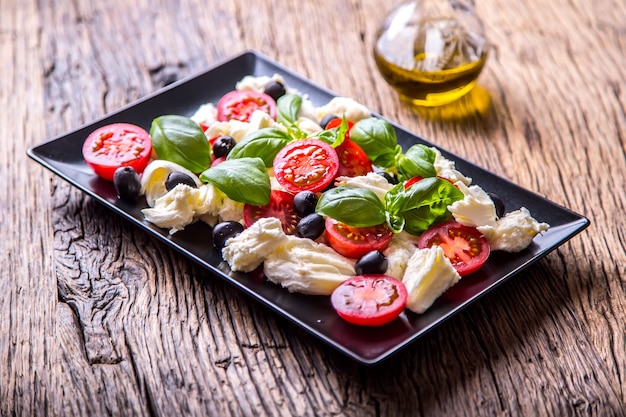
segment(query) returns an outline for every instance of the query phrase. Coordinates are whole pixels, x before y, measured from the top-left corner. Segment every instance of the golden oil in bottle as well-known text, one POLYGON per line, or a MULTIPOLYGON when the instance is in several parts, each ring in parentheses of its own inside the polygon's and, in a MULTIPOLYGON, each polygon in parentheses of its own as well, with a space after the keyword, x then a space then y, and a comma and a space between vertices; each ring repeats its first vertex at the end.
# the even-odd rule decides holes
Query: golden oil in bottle
POLYGON ((388 18, 377 34, 373 52, 376 64, 382 76, 398 93, 402 100, 418 106, 437 106, 450 103, 460 98, 472 89, 485 64, 488 54, 487 44, 481 33, 471 32, 454 16, 424 16, 423 11, 416 7, 416 2, 412 1, 397 8, 388 18))

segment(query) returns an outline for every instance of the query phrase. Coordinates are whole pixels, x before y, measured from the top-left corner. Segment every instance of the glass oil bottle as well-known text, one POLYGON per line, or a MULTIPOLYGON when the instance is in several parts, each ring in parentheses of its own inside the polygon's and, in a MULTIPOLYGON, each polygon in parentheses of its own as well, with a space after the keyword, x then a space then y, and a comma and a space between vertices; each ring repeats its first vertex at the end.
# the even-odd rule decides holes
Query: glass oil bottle
POLYGON ((462 97, 472 89, 487 60, 489 47, 484 35, 482 22, 475 13, 473 0, 412 0, 401 4, 392 10, 376 33, 373 53, 376 64, 382 76, 397 92, 402 100, 417 106, 438 106, 450 103, 462 97))

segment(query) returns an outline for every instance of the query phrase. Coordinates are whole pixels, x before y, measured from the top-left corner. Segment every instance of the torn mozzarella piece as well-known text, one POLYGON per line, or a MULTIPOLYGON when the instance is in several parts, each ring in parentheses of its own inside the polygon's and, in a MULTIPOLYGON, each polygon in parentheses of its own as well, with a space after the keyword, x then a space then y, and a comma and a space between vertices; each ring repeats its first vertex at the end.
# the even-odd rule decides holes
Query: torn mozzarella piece
POLYGON ((197 110, 190 118, 199 124, 203 124, 207 126, 211 126, 213 124, 217 121, 217 109, 213 103, 207 103, 200 106, 197 110))
POLYGON ((471 184, 471 178, 464 176, 460 171, 456 170, 455 162, 446 158, 441 154, 440 150, 434 147, 430 147, 436 154, 435 160, 433 164, 435 168, 437 176, 443 178, 447 179, 455 183, 459 181, 468 186, 471 184))
POLYGON ((156 199, 153 207, 141 210, 146 220, 162 228, 170 229, 168 233, 173 234, 194 221, 194 217, 196 213, 194 209, 198 199, 198 189, 189 186, 185 184, 179 184, 164 195, 156 199))
POLYGON ((162 160, 153 160, 146 168, 142 174, 141 179, 141 194, 145 195, 148 206, 153 207, 157 199, 168 192, 165 185, 166 180, 170 173, 175 172, 179 172, 190 176, 199 187, 202 183, 194 173, 187 169, 173 162, 162 160))
POLYGON ((339 117, 345 116, 348 121, 355 123, 360 120, 371 117, 371 113, 369 109, 351 98, 343 97, 335 97, 328 102, 327 104, 316 109, 318 119, 320 120, 327 115, 335 115, 339 117))
POLYGON ((249 132, 250 128, 250 123, 241 121, 234 119, 232 119, 227 122, 217 122, 212 124, 205 132, 206 138, 211 138, 228 135, 234 138, 237 143, 249 132))
POLYGON ((497 220, 494 226, 480 226, 476 228, 488 239, 491 250, 500 250, 508 252, 518 252, 528 247, 536 235, 549 229, 548 223, 540 223, 532 217, 528 209, 523 207, 518 210, 509 213, 497 220))
POLYGON ((236 83, 235 90, 253 90, 259 92, 264 92, 266 86, 272 81, 276 81, 284 85, 286 84, 283 78, 280 74, 274 74, 271 76, 258 76, 248 75, 243 77, 240 81, 236 83))
POLYGON ((405 238, 405 236, 412 236, 402 231, 401 233, 395 234, 389 246, 385 249, 383 253, 387 259, 388 263, 388 267, 385 274, 401 280, 405 273, 407 264, 412 255, 417 249, 417 242, 405 238))
POLYGON ((466 226, 476 227, 479 226, 495 226, 496 222, 496 213, 494 203, 484 190, 479 185, 474 185, 467 187, 463 182, 459 181, 455 183, 458 189, 462 191, 464 195, 463 199, 455 202, 447 208, 452 214, 457 222, 466 226))
POLYGON ((255 269, 263 263, 269 254, 273 252, 276 248, 284 244, 287 238, 282 228, 280 220, 276 218, 261 218, 238 235, 227 240, 222 252, 223 259, 228 263, 233 271, 249 272, 255 269))
POLYGON ((420 314, 426 311, 435 301, 439 297, 448 289, 460 280, 460 276, 446 257, 442 248, 436 245, 429 248, 416 250, 409 260, 402 281, 405 285, 408 293, 407 308, 416 313, 420 314))
POLYGON ((285 240, 268 255, 264 263, 264 272, 267 279, 284 287, 292 292, 317 295, 330 295, 337 286, 355 274, 354 267, 354 261, 340 255, 328 246, 309 239, 292 236, 287 236, 285 240))

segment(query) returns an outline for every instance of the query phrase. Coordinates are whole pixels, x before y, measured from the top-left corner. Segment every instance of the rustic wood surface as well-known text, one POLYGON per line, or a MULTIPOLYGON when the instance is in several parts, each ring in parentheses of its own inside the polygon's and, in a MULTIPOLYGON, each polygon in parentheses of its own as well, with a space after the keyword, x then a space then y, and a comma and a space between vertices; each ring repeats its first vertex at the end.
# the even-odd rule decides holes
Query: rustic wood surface
POLYGON ((343 416, 622 415, 626 401, 626 191, 626 4, 621 0, 478 0, 478 9, 487 26, 487 34, 496 47, 479 82, 483 95, 491 98, 491 106, 454 121, 446 114, 417 114, 401 104, 376 71, 370 49, 376 26, 393 3, 376 0, 286 0, 176 1, 0 0, 0 208, 0 415, 78 415, 343 416), (276 315, 112 213, 26 157, 26 149, 123 106, 175 80, 200 71, 246 49, 256 49, 319 84, 364 103, 373 110, 473 162, 584 215, 593 222, 589 228, 532 267, 379 366, 361 367, 276 315))

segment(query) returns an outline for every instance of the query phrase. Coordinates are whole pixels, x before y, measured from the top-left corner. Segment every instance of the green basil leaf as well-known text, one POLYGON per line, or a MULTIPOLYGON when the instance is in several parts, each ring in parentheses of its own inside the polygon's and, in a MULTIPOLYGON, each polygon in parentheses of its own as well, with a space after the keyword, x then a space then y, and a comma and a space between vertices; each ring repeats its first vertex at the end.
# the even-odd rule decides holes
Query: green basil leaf
POLYGON ((277 99, 277 121, 287 126, 294 124, 297 122, 299 112, 302 105, 302 97, 297 94, 286 94, 277 99))
MULTIPOLYGON (((404 231, 414 235, 420 235, 432 225, 448 219, 451 215, 447 207, 453 203, 464 198, 463 193, 451 183, 436 177, 429 177, 417 182, 405 190, 403 184, 395 185, 385 196, 385 207, 389 213, 388 218, 396 219, 400 217, 405 218, 404 231)), ((388 225, 395 230, 393 223, 388 225)))
POLYGON ((344 114, 341 124, 337 127, 320 131, 311 136, 318 139, 319 139, 329 144, 334 148, 336 148, 342 144, 345 140, 348 130, 349 126, 344 114))
POLYGON ((263 206, 269 203, 271 190, 269 176, 262 158, 241 158, 239 159, 227 160, 206 170, 200 175, 200 179, 204 182, 209 182, 224 193, 231 199, 238 202, 259 206, 263 206))
POLYGON ((289 134, 277 128, 262 128, 243 137, 240 142, 236 144, 227 156, 227 160, 258 157, 262 159, 266 167, 272 167, 274 159, 278 152, 286 145, 293 140, 289 134))
POLYGON ((436 170, 434 166, 434 162, 436 157, 435 153, 431 148, 421 144, 417 144, 410 147, 405 154, 398 157, 397 164, 397 169, 403 180, 409 179, 415 177, 420 176, 424 178, 436 176, 436 170))
POLYGON ((208 140, 200 126, 194 121, 187 117, 176 115, 165 115, 154 119, 151 126, 150 133, 152 140, 153 147, 159 158, 176 163, 186 168, 195 173, 201 172, 205 170, 210 166, 211 160, 211 150, 208 140))
POLYGON ((404 230, 406 222, 405 218, 399 214, 393 214, 386 211, 387 225, 394 233, 398 233, 404 230))
POLYGON ((396 156, 402 152, 401 148, 397 143, 397 138, 395 130, 390 123, 380 118, 374 117, 370 117, 356 122, 350 131, 350 139, 361 147, 375 166, 388 169, 395 167, 396 156))
POLYGON ((328 144, 332 146, 336 141, 337 139, 337 133, 331 130, 323 130, 315 133, 312 137, 323 141, 328 144))
POLYGON ((386 222, 386 216, 384 207, 382 203, 375 193, 370 190, 357 188, 346 186, 340 186, 329 190, 322 194, 316 207, 316 213, 329 217, 346 224, 357 227, 365 227, 378 225, 386 222))

